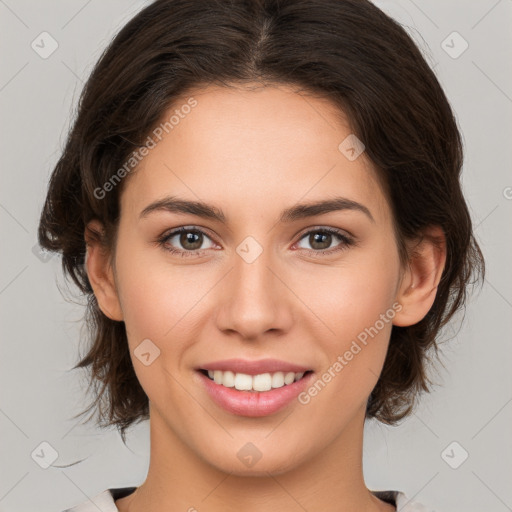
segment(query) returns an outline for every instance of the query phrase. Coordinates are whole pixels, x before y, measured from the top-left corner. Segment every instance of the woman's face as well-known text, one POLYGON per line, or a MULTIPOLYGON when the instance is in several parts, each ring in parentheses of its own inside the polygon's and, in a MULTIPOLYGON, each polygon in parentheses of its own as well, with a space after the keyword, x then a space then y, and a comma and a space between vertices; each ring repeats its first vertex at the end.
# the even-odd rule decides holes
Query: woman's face
POLYGON ((344 434, 362 430, 366 403, 382 369, 393 321, 401 272, 390 208, 368 160, 335 109, 325 100, 297 94, 285 86, 251 90, 210 87, 191 95, 197 103, 193 108, 181 108, 187 101, 175 105, 166 120, 178 109, 172 128, 150 151, 127 182, 121 198, 121 213, 115 263, 115 281, 136 375, 150 400, 152 429, 211 465, 228 472, 243 474, 285 471, 342 442, 344 434), (281 385, 283 378, 294 368, 311 370, 294 384, 281 385), (175 209, 171 201, 202 203, 208 207, 175 209), (236 390, 256 381, 261 390, 275 384, 275 391, 236 390), (337 200, 337 208, 298 207, 337 200), (266 359, 279 361, 259 367, 243 366, 243 362, 258 362, 266 359), (199 370, 219 370, 216 384, 199 370), (168 207, 152 208, 152 204, 169 200, 168 207), (174 230, 185 227, 190 231, 173 235, 174 230), (240 366, 224 360, 243 360, 240 366))

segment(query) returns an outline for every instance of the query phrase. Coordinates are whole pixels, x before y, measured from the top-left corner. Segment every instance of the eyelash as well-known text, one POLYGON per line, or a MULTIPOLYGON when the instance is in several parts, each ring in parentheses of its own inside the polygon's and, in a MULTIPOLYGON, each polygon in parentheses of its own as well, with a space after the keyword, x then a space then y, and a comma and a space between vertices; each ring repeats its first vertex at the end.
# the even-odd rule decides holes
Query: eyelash
MULTIPOLYGON (((331 234, 339 238, 342 243, 333 248, 321 250, 314 250, 302 249, 312 253, 316 257, 328 256, 334 253, 345 250, 351 246, 355 246, 356 244, 355 240, 347 236, 337 229, 326 227, 324 228, 317 228, 307 231, 300 237, 299 242, 312 233, 326 233, 331 234)), ((165 250, 171 253, 184 257, 200 257, 207 249, 201 249, 193 251, 187 251, 176 249, 168 244, 168 240, 169 240, 178 234, 191 232, 202 234, 209 238, 211 238, 201 229, 194 227, 180 227, 164 235, 157 240, 158 244, 165 250)))

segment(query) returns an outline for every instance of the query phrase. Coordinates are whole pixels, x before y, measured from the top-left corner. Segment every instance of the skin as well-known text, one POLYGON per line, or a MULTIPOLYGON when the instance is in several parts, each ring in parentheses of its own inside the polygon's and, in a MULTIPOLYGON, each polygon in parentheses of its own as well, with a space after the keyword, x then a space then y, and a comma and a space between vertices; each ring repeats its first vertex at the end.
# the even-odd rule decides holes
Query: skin
MULTIPOLYGON (((121 512, 185 510, 218 511, 390 511, 396 508, 376 498, 365 486, 362 469, 362 452, 365 405, 384 364, 392 324, 406 326, 419 322, 432 306, 446 257, 444 247, 436 248, 431 237, 443 237, 441 229, 430 227, 407 266, 401 267, 393 230, 391 209, 365 152, 352 162, 337 147, 351 132, 349 125, 327 100, 301 94, 286 86, 235 89, 211 86, 191 94, 199 104, 152 149, 126 183, 121 198, 121 214, 114 266, 109 266, 109 254, 90 236, 91 230, 102 230, 99 221, 91 221, 84 234, 88 244, 86 268, 100 307, 108 317, 125 322, 133 365, 140 382, 150 401, 150 468, 145 482, 131 495, 115 502, 121 512), (295 401, 275 414, 257 418, 237 416, 218 407, 200 386, 194 368, 209 361, 237 357, 248 359, 276 358, 311 367, 319 377, 350 347, 353 340, 397 302, 402 309, 306 406, 295 401), (140 220, 140 213, 149 203, 171 194, 187 200, 202 200, 224 210, 227 225, 190 214, 156 211, 140 220), (281 212, 297 203, 327 199, 339 195, 367 206, 374 220, 357 210, 336 211, 287 223, 278 222, 281 212), (170 253, 156 239, 181 225, 205 231, 200 256, 184 257, 170 253), (305 234, 331 227, 351 235, 357 244, 348 246, 334 235, 323 247, 305 234), (264 250, 250 265, 235 250, 248 235, 252 236, 264 250), (133 352, 148 337, 161 353, 149 366, 143 365, 133 352), (262 458, 252 467, 245 467, 236 454, 249 441, 258 448, 262 458), (318 257, 324 249, 344 248, 318 257)), ((166 243, 184 252, 195 246, 177 235, 166 243)))

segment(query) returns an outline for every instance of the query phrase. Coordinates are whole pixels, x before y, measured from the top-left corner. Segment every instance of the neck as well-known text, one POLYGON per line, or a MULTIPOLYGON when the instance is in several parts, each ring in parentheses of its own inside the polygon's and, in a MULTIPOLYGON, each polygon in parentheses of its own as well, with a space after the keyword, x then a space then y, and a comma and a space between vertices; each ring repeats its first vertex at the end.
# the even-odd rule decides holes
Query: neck
POLYGON ((150 413, 150 464, 146 481, 131 495, 116 501, 116 505, 121 512, 137 512, 148 510, 155 512, 174 510, 194 512, 206 509, 210 512, 258 512, 280 510, 285 511, 306 510, 310 512, 321 511, 349 512, 354 510, 363 511, 394 511, 395 507, 378 500, 365 486, 362 469, 362 454, 364 410, 343 430, 337 438, 328 443, 320 453, 287 471, 265 472, 257 477, 224 472, 205 461, 193 448, 182 443, 180 439, 153 408, 150 413))

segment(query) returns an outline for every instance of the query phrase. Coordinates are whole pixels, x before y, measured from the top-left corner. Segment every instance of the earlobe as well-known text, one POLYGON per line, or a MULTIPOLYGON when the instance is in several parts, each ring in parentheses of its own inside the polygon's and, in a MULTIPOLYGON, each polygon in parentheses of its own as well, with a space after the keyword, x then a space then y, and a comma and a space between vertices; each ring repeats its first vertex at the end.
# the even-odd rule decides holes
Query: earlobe
POLYGON ((109 318, 116 321, 123 321, 123 316, 116 286, 112 267, 109 260, 109 254, 105 247, 101 241, 103 230, 102 224, 97 220, 93 220, 86 225, 84 236, 86 243, 86 255, 84 263, 88 278, 101 311, 109 318))
POLYGON ((421 238, 409 244, 409 252, 410 256, 407 268, 405 270, 396 299, 401 304, 402 308, 396 315, 393 321, 394 325, 406 327, 417 323, 423 319, 431 308, 435 299, 446 261, 446 240, 442 228, 438 226, 433 226, 424 230, 421 238))

